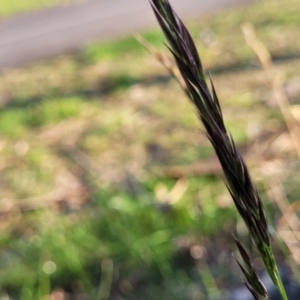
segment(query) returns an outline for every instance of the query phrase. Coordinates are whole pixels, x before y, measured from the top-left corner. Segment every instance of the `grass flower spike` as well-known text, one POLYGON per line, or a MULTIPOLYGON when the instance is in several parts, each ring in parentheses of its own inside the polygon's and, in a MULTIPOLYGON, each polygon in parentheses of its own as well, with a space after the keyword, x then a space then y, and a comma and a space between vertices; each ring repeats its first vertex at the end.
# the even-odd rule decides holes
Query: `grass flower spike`
MULTIPOLYGON (((211 77, 208 86, 205 73, 195 45, 187 29, 172 8, 168 0, 150 0, 151 5, 157 19, 168 41, 168 47, 175 59, 178 68, 185 82, 188 92, 190 98, 196 107, 198 115, 204 126, 208 137, 217 155, 220 162, 226 178, 226 184, 238 211, 245 222, 252 238, 264 262, 266 269, 275 285, 280 292, 282 299, 287 300, 287 298, 276 264, 270 242, 267 221, 262 202, 259 196, 256 188, 251 179, 246 166, 236 147, 232 137, 228 132, 225 126, 219 101, 211 77)), ((258 287, 246 276, 249 288, 257 291, 258 287)), ((240 244, 237 244, 244 261, 246 257, 246 253, 240 244)), ((259 285, 259 292, 264 293, 261 289, 259 285)), ((267 298, 256 298, 259 299, 269 299, 267 298)))

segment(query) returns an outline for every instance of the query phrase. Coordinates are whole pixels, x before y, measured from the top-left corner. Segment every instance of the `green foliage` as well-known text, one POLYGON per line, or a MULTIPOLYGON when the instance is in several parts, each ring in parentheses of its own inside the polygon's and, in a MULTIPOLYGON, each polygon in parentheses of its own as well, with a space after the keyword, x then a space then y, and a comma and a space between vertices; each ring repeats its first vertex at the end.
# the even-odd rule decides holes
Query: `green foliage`
MULTIPOLYGON (((112 191, 104 191, 97 194, 93 207, 87 207, 79 212, 64 216, 59 216, 52 213, 32 212, 31 217, 34 222, 26 224, 27 234, 18 239, 10 236, 9 247, 2 251, 0 283, 3 288, 12 290, 17 299, 31 290, 31 299, 36 299, 36 294, 46 295, 53 285, 68 288, 76 281, 80 281, 84 290, 89 291, 101 278, 101 262, 107 258, 112 257, 115 271, 120 277, 132 275, 136 272, 142 272, 142 280, 156 282, 156 288, 163 285, 158 279, 169 281, 173 286, 177 280, 176 276, 181 272, 174 263, 174 241, 179 235, 198 236, 198 231, 200 224, 206 233, 206 212, 202 212, 204 217, 196 218, 190 213, 191 207, 183 204, 169 208, 168 212, 163 210, 153 202, 147 202, 139 197, 135 198, 128 194, 120 193, 111 197, 112 191), (36 293, 30 287, 37 287, 36 293), (3 256, 4 250, 8 255, 3 256)), ((217 226, 233 217, 234 212, 231 210, 227 217, 218 220, 217 226)), ((135 296, 132 292, 128 291, 128 298, 135 296)), ((195 280, 186 274, 188 282, 195 280)), ((219 217, 224 214, 220 210, 219 217)), ((153 298, 149 294, 149 300, 153 298)))
POLYGON ((64 120, 78 115, 82 107, 83 102, 81 98, 73 97, 66 97, 62 98, 48 98, 44 99, 39 103, 22 107, 10 107, 0 111, 0 128, 1 134, 12 136, 19 136, 23 135, 26 131, 26 127, 38 127, 50 124, 64 120))
MULTIPOLYGON (((95 63, 101 60, 111 60, 122 57, 125 60, 129 53, 130 55, 134 54, 138 54, 144 52, 143 48, 137 40, 133 37, 128 37, 120 39, 114 41, 103 43, 97 43, 89 45, 84 51, 82 56, 85 62, 90 63, 95 63)), ((153 45, 161 47, 162 35, 159 31, 150 31, 142 35, 153 45)))
POLYGON ((24 1, 12 0, 2 0, 0 6, 0 17, 5 16, 13 15, 13 14, 25 12, 30 11, 34 9, 42 8, 46 7, 53 6, 63 3, 68 3, 71 1, 69 0, 28 0, 24 1))

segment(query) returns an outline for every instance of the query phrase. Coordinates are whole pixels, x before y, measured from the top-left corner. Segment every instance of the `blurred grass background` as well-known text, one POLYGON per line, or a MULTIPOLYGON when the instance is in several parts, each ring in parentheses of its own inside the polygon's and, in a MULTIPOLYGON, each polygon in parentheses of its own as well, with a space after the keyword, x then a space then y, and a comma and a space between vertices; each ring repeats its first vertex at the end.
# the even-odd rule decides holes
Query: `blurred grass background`
MULTIPOLYGON (((231 254, 235 250, 230 233, 238 231, 242 235, 243 228, 223 183, 215 156, 199 124, 195 112, 178 85, 145 49, 132 36, 107 43, 93 44, 76 54, 54 58, 25 67, 4 71, 0 76, 0 268, 1 299, 224 299, 230 288, 241 281, 239 271, 231 254)), ((252 21, 259 36, 270 51, 277 71, 285 78, 285 90, 289 97, 295 118, 300 122, 299 101, 300 33, 300 2, 293 0, 265 0, 250 6, 193 21, 188 23, 199 49, 205 68, 211 72, 224 112, 224 116, 234 138, 250 166, 253 175, 260 189, 274 228, 282 221, 282 216, 270 195, 270 173, 280 180, 291 205, 298 202, 300 192, 297 179, 299 163, 265 74, 260 68, 258 60, 244 41, 240 25, 252 21)), ((0 7, 0 15, 6 15, 43 5, 41 1, 24 2, 2 1, 0 7)), ((159 29, 142 33, 143 37, 161 50, 167 52, 159 29)))
POLYGON ((24 1, 12 0, 3 0, 1 1, 0 10, 0 17, 7 17, 16 14, 29 12, 35 10, 41 9, 49 7, 53 7, 57 5, 66 5, 70 3, 77 1, 75 0, 28 0, 24 1))

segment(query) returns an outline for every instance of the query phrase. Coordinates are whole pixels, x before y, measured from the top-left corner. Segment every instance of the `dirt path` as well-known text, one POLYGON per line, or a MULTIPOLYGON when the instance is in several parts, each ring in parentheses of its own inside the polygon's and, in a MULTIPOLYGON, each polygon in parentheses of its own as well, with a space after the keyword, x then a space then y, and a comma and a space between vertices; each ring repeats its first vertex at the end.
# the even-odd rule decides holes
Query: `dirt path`
MULTIPOLYGON (((105 40, 125 34, 142 30, 155 24, 154 17, 147 0, 92 0, 63 7, 58 7, 17 16, 0 21, 0 69, 14 67, 30 62, 56 55, 73 51, 94 40, 105 40)), ((182 17, 188 18, 196 17, 202 14, 215 12, 221 9, 252 2, 254 0, 171 0, 172 5, 182 17)))

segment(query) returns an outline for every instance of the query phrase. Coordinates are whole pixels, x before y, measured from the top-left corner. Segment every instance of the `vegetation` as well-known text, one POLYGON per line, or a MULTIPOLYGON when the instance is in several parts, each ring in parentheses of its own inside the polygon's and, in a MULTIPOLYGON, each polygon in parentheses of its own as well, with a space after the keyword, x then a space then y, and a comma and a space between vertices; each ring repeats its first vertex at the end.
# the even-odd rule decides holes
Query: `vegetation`
MULTIPOLYGON (((250 235, 263 261, 267 271, 271 279, 280 292, 282 299, 287 300, 287 296, 281 279, 270 242, 267 218, 263 204, 256 187, 252 181, 247 167, 242 157, 236 147, 234 140, 227 130, 225 125, 219 100, 211 78, 210 79, 211 91, 207 84, 206 75, 199 56, 196 47, 190 34, 167 0, 154 0, 150 2, 155 15, 168 41, 170 50, 173 55, 180 73, 184 82, 184 89, 195 106, 199 117, 205 128, 206 134, 214 149, 222 167, 226 180, 226 185, 238 211, 247 226, 250 235)), ((257 300, 264 299, 269 299, 267 291, 259 279, 252 265, 250 258, 245 249, 237 240, 237 245, 247 267, 240 266, 247 279, 247 286, 257 300)))
POLYGON ((62 4, 67 4, 71 2, 74 2, 76 0, 27 0, 23 1, 13 0, 2 0, 0 6, 0 17, 4 17, 12 15, 18 13, 22 13, 27 12, 33 10, 49 7, 50 7, 62 4))
MULTIPOLYGON (((24 68, 4 71, 0 76, 0 141, 1 157, 0 282, 2 297, 13 299, 42 299, 49 295, 53 298, 68 294, 95 299, 117 298, 121 293, 127 299, 160 299, 217 299, 225 296, 233 285, 241 282, 240 273, 231 254, 236 247, 230 233, 237 231, 243 243, 248 241, 243 235, 243 226, 223 185, 219 179, 221 172, 205 134, 200 131, 197 116, 178 85, 155 60, 133 37, 106 44, 92 45, 77 55, 61 57, 24 68)), ((277 71, 286 77, 286 88, 291 99, 293 114, 299 117, 297 88, 293 84, 299 75, 299 46, 298 1, 286 1, 272 0, 204 19, 189 24, 206 68, 212 73, 224 111, 227 126, 255 177, 272 224, 277 229, 287 232, 285 220, 270 196, 271 192, 275 174, 289 200, 289 208, 297 209, 296 203, 299 193, 296 173, 299 167, 283 118, 276 105, 267 80, 255 56, 244 41, 240 26, 246 21, 252 22, 259 36, 270 51, 277 71)), ((142 35, 161 50, 165 49, 161 33, 154 31, 142 35)), ((260 266, 260 259, 253 256, 256 266, 260 266)), ((275 246, 275 254, 283 256, 275 246)))

